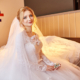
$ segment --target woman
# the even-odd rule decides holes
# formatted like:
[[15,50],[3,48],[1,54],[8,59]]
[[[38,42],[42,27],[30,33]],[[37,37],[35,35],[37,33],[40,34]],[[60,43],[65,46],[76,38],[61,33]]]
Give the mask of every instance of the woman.
[[[52,56],[52,57],[48,55],[50,52],[49,43],[48,45],[46,41],[42,36],[41,41],[42,39],[44,43],[41,42],[38,36],[42,34],[36,34],[39,32],[38,27],[37,29],[35,22],[36,24],[36,17],[32,9],[26,6],[27,7],[20,8],[17,15],[17,18],[15,18],[11,26],[11,28],[7,44],[4,48],[0,50],[0,80],[80,80],[80,68],[77,66],[73,64],[72,64],[65,60],[60,58],[59,56]],[[53,61],[51,61],[47,58],[49,58]],[[34,29],[32,32],[32,28]],[[43,50],[42,48],[43,45]],[[20,26],[19,24],[20,22]],[[34,31],[36,32],[33,32]],[[52,51],[51,52],[52,54]]]

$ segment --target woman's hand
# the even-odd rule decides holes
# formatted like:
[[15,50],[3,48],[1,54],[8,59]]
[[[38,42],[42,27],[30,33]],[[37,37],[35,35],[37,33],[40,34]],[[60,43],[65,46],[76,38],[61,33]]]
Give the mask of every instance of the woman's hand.
[[57,64],[56,64],[55,68],[56,70],[60,68],[61,66],[61,64],[59,63]]
[[56,68],[54,65],[52,66],[47,65],[47,69],[45,70],[50,71],[51,71],[59,69],[61,66],[61,64],[59,64]]
[[47,69],[45,70],[50,71],[51,71],[55,69],[55,68],[56,67],[52,66],[47,65]]

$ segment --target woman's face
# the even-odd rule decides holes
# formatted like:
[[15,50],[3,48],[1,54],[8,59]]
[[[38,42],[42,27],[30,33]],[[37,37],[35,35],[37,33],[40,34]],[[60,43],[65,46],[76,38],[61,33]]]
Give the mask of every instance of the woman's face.
[[31,12],[27,10],[26,10],[23,15],[23,19],[22,24],[26,27],[31,27],[32,26],[34,22],[34,18]]

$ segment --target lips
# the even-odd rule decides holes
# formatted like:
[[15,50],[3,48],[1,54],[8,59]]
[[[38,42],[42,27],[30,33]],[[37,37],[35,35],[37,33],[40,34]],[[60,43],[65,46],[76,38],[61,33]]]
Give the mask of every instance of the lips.
[[33,22],[28,22],[31,23]]

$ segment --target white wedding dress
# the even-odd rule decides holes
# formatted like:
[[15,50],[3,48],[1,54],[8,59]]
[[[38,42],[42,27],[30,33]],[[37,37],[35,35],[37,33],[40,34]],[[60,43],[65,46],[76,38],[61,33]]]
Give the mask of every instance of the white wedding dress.
[[[80,43],[77,43],[77,42],[62,38],[61,38],[57,36],[49,36],[45,37],[40,37],[41,43],[42,41],[43,45],[42,49],[44,53],[46,50],[46,54],[48,51],[49,54],[46,55],[53,57],[51,56],[55,56],[56,58],[56,56],[66,60],[77,65],[79,65],[80,63]],[[44,43],[46,40],[47,43],[47,46],[45,46],[46,44]],[[44,39],[45,39],[45,40],[44,41]],[[49,53],[49,52],[50,52],[51,53]]]
[[[29,37],[25,31],[26,30],[19,30],[19,26],[20,27],[16,18],[15,18],[11,27],[11,28],[8,40],[7,45],[1,48],[0,51],[0,80],[80,80],[80,68],[72,63],[79,61],[79,50],[80,44],[75,42],[66,40],[67,39],[62,39],[58,37],[54,36],[42,37],[39,38],[37,34],[31,37]],[[46,65],[54,65],[56,63],[60,63],[61,65],[61,66],[58,70],[50,71],[46,71]],[[44,60],[40,62],[42,63],[38,63],[39,58],[39,54],[41,50],[41,48],[43,53],[42,58]],[[70,61],[72,62],[71,64]],[[76,58],[77,56],[77,60]],[[18,25],[15,25],[16,24]],[[68,42],[65,42],[66,41]]]

